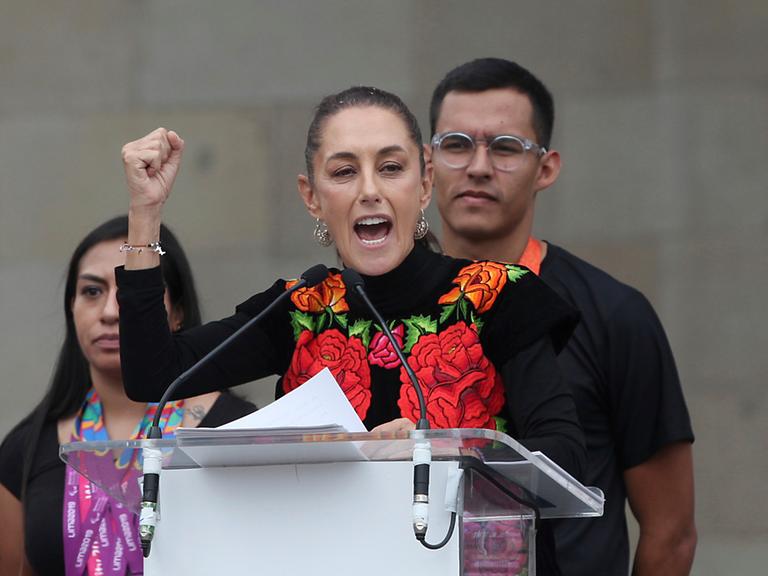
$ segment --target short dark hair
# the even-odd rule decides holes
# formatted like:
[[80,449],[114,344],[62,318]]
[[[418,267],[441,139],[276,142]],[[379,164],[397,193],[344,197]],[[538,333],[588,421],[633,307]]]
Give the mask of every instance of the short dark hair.
[[495,89],[512,88],[527,96],[532,104],[533,112],[533,126],[539,145],[549,148],[554,122],[554,103],[552,95],[545,85],[529,71],[515,62],[499,58],[479,58],[463,64],[449,71],[436,87],[433,93],[430,106],[430,127],[433,136],[436,130],[436,126],[444,99],[449,92],[475,93]]
[[323,125],[326,119],[347,108],[372,106],[394,111],[403,121],[411,139],[419,151],[420,167],[423,174],[425,167],[422,134],[416,117],[397,95],[374,87],[364,86],[353,86],[335,94],[328,95],[318,104],[308,130],[305,151],[305,159],[307,174],[310,180],[313,180],[313,169],[312,162],[315,154],[320,147]]

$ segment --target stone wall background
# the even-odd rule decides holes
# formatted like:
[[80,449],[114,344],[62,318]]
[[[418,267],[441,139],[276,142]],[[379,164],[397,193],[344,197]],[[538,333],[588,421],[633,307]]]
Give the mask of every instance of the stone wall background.
[[[391,0],[387,2],[323,1],[88,0],[0,2],[0,434],[7,432],[43,395],[63,333],[61,302],[66,262],[76,242],[97,223],[127,209],[119,152],[123,143],[162,125],[179,130],[189,145],[167,218],[188,249],[208,320],[227,314],[234,305],[280,276],[294,276],[316,260],[332,262],[332,256],[311,244],[312,223],[295,192],[295,174],[301,170],[303,140],[313,106],[326,94],[352,84],[369,83],[399,93],[418,114],[426,131],[430,90],[450,67],[474,57],[494,55],[515,59],[532,70],[553,90],[558,108],[555,143],[565,158],[560,181],[540,197],[537,234],[567,247],[644,291],[658,310],[674,348],[698,439],[695,444],[699,539],[695,575],[761,573],[768,558],[768,497],[763,479],[768,475],[767,309],[768,167],[768,4],[761,0],[645,0],[562,2]],[[248,384],[241,390],[262,404],[271,398],[271,383]]]

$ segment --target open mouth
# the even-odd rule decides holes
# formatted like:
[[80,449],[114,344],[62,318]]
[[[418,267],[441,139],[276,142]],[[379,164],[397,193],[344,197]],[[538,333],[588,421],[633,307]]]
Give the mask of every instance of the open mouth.
[[364,245],[373,246],[383,243],[386,239],[392,227],[392,223],[388,219],[379,216],[362,218],[354,224],[354,231]]

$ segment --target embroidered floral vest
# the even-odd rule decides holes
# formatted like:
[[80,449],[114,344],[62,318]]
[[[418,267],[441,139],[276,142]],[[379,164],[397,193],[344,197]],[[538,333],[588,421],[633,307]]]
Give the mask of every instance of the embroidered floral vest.
[[[446,289],[435,294],[433,304],[416,314],[401,318],[384,318],[422,386],[431,425],[437,428],[456,428],[461,427],[505,429],[505,421],[501,414],[505,401],[504,385],[496,368],[485,355],[480,338],[485,320],[508,283],[515,283],[530,271],[519,266],[483,261],[464,265]],[[419,408],[415,392],[390,343],[381,329],[373,320],[355,316],[350,310],[347,290],[339,274],[334,274],[322,283],[312,288],[299,290],[292,295],[293,309],[289,312],[295,345],[289,368],[282,378],[282,392],[287,393],[302,384],[325,367],[329,368],[361,418],[365,420],[371,406],[373,385],[400,387],[396,402],[400,415],[416,422]],[[297,281],[288,281],[285,288],[292,286]],[[372,371],[381,376],[372,379]]]

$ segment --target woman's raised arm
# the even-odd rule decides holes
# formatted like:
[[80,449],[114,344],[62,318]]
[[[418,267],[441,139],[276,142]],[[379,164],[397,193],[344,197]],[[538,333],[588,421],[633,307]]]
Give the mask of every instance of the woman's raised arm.
[[125,175],[130,196],[129,219],[129,229],[126,250],[126,269],[131,270],[151,268],[158,266],[162,248],[159,243],[160,226],[162,217],[162,209],[169,196],[179,169],[184,146],[184,142],[176,132],[161,127],[135,141],[127,143],[122,150],[122,156]]

